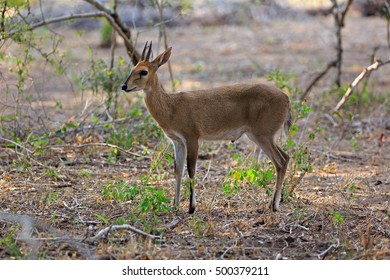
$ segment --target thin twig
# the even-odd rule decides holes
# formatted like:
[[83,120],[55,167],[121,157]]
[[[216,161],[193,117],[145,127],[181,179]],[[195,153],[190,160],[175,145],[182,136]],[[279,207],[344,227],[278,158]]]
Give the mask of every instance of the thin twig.
[[16,146],[21,148],[30,154],[32,154],[35,152],[28,149],[22,145],[12,140],[4,138],[0,136],[0,140],[2,140],[6,142],[10,143]]
[[360,81],[372,71],[375,70],[384,65],[390,63],[390,59],[389,57],[386,61],[382,61],[378,59],[371,65],[363,69],[363,70],[355,79],[349,86],[346,92],[342,98],[334,109],[334,111],[338,111],[341,109],[352,93],[354,88],[358,85]]

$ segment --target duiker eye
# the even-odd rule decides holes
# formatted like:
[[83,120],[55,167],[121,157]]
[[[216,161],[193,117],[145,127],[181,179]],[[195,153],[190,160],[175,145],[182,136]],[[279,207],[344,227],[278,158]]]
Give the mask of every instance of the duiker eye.
[[148,72],[147,70],[144,70],[140,71],[140,73],[141,76],[145,76],[149,73]]

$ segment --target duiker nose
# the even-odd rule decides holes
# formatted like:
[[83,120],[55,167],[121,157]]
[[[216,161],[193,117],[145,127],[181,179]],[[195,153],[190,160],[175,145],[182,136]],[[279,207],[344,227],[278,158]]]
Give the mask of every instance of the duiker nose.
[[123,84],[122,85],[122,90],[125,90],[123,91],[127,90],[127,84],[125,83]]

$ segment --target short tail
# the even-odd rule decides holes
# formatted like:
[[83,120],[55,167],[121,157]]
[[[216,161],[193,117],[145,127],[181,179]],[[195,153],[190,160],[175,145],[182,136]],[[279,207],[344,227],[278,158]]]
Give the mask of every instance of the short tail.
[[289,107],[288,115],[284,123],[284,128],[286,135],[289,135],[289,131],[292,124],[292,118],[291,111],[291,107]]

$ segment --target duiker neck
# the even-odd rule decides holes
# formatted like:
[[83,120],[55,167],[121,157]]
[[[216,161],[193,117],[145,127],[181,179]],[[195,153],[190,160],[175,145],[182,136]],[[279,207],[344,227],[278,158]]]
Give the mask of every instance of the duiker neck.
[[156,121],[157,121],[161,128],[167,128],[169,124],[170,107],[170,98],[168,93],[164,89],[157,76],[158,75],[154,75],[154,76],[148,83],[148,88],[144,89],[145,95],[144,101],[149,112]]

